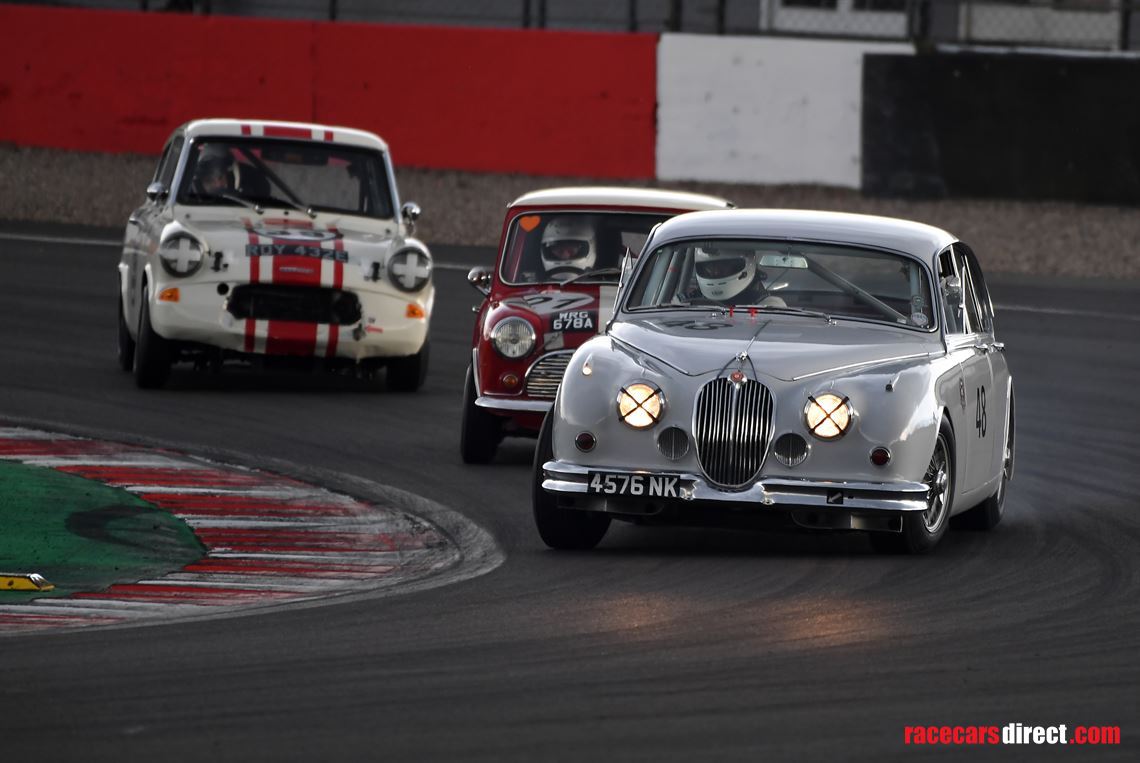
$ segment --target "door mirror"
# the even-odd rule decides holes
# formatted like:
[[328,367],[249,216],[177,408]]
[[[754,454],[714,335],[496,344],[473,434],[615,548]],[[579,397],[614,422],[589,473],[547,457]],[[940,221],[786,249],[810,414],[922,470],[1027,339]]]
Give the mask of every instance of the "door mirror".
[[950,276],[942,279],[941,284],[943,295],[947,303],[956,307],[961,306],[962,296],[962,284],[961,279],[957,276]]
[[476,266],[469,271],[467,278],[468,282],[477,290],[485,296],[490,295],[492,276],[491,271],[484,266]]
[[401,210],[401,215],[408,227],[410,233],[414,232],[416,222],[423,212],[417,202],[409,201],[402,205]]
[[146,196],[149,201],[153,202],[157,202],[165,199],[168,193],[166,186],[162,182],[156,181],[150,184],[146,190]]

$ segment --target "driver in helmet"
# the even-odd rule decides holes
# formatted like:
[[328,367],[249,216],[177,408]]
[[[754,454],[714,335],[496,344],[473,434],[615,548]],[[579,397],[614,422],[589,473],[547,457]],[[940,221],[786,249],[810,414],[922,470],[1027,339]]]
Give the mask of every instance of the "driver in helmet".
[[708,250],[697,248],[694,260],[695,279],[701,294],[704,298],[727,304],[784,306],[784,301],[778,297],[771,296],[764,285],[766,274],[758,268],[757,255],[753,252],[730,250]]
[[597,258],[597,252],[595,230],[589,220],[579,216],[563,216],[551,219],[544,229],[541,242],[541,258],[546,276],[557,279],[565,279],[593,268]]
[[207,144],[202,149],[199,155],[194,176],[193,185],[195,192],[205,195],[216,195],[224,193],[230,190],[231,171],[234,163],[232,155],[227,147],[214,144]]

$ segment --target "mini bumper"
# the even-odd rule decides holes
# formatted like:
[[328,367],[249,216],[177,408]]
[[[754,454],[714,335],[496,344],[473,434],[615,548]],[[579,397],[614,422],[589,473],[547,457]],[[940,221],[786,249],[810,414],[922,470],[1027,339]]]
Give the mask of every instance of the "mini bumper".
[[554,401],[548,400],[520,399],[486,396],[479,396],[475,402],[476,407],[499,411],[515,413],[533,413],[546,414],[552,407]]
[[[685,486],[680,491],[680,502],[712,502],[740,508],[832,509],[845,512],[860,511],[912,512],[927,510],[927,487],[924,483],[904,482],[880,483],[787,479],[781,478],[761,479],[745,490],[731,491],[718,488],[699,475],[688,473],[679,473]],[[552,494],[588,495],[603,499],[607,496],[588,492],[589,471],[601,471],[614,474],[666,475],[678,473],[655,470],[627,470],[598,467],[591,468],[560,461],[548,461],[543,466],[543,488]]]

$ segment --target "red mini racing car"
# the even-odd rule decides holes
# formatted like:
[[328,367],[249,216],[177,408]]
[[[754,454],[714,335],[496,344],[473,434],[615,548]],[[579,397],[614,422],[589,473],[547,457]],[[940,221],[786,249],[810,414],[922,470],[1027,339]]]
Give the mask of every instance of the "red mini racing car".
[[466,463],[489,463],[505,435],[535,437],[557,391],[571,355],[578,346],[603,330],[611,317],[618,284],[624,269],[630,267],[654,225],[684,212],[732,208],[731,202],[712,196],[654,189],[585,187],[548,189],[525,194],[508,206],[495,268],[474,267],[467,278],[485,297],[477,312],[472,341],[472,359],[465,382],[460,454]]

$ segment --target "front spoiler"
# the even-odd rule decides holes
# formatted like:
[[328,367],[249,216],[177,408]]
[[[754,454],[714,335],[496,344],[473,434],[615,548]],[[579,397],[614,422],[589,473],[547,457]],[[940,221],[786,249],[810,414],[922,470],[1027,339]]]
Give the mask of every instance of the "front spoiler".
[[[730,491],[716,487],[699,474],[681,473],[682,480],[692,485],[682,489],[680,503],[715,503],[736,508],[823,509],[845,512],[855,511],[918,512],[927,510],[927,487],[924,483],[904,482],[876,483],[776,478],[762,479],[742,491]],[[588,475],[591,468],[552,459],[543,465],[543,489],[551,493],[568,495],[587,494]],[[619,474],[677,474],[658,470],[628,470],[599,467],[594,469]],[[606,495],[588,494],[604,505]]]

